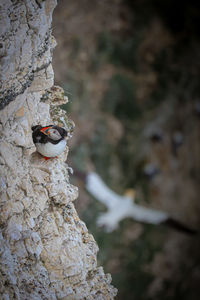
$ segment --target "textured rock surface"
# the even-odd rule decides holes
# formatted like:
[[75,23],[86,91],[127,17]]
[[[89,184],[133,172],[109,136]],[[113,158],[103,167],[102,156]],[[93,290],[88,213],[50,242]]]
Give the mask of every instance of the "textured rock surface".
[[96,256],[98,248],[92,236],[88,232],[86,226],[79,218],[72,202],[78,195],[77,188],[69,183],[69,168],[66,162],[68,149],[57,159],[52,159],[46,162],[35,150],[31,136],[31,125],[36,124],[46,125],[52,122],[64,124],[71,131],[74,125],[56,105],[67,102],[60,87],[53,87],[53,73],[51,64],[52,52],[55,42],[50,29],[53,9],[57,2],[53,0],[41,1],[9,1],[3,0],[1,4],[1,48],[1,107],[0,116],[1,124],[0,157],[1,171],[0,178],[1,204],[0,217],[1,228],[0,237],[0,289],[1,299],[112,299],[117,291],[110,285],[111,279],[110,275],[105,275],[102,268],[97,266]]

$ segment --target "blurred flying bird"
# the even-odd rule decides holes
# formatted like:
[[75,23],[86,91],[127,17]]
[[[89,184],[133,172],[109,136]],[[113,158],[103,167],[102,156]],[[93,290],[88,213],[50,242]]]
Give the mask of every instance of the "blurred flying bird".
[[169,226],[177,230],[187,233],[192,234],[197,233],[196,231],[186,226],[180,222],[170,217],[168,213],[159,210],[147,208],[139,205],[134,202],[135,195],[135,191],[133,189],[129,189],[124,196],[119,195],[110,189],[103,181],[97,173],[91,172],[86,175],[86,188],[91,195],[106,206],[109,210],[98,217],[97,224],[100,226],[105,226],[106,231],[110,232],[114,230],[118,227],[119,222],[125,218],[130,217],[139,222],[152,224],[157,225],[161,224]]

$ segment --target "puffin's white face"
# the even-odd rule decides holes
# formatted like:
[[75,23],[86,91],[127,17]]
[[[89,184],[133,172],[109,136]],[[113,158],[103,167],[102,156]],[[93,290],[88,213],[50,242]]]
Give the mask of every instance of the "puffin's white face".
[[56,140],[54,141],[61,139],[62,137],[58,131],[58,130],[51,128],[47,131],[47,133],[51,139]]

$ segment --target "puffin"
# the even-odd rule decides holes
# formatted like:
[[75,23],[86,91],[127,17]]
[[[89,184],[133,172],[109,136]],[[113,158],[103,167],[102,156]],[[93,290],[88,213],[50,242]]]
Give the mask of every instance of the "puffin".
[[36,125],[31,127],[32,131],[32,138],[38,152],[47,160],[51,158],[56,157],[61,154],[64,150],[67,144],[66,138],[67,140],[68,133],[65,129],[56,125],[50,125],[43,127],[40,125]]

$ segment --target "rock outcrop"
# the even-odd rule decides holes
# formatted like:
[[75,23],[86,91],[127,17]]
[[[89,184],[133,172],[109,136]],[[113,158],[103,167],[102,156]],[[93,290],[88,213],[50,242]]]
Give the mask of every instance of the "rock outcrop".
[[0,27],[1,41],[0,45],[1,67],[0,123],[1,131],[0,148],[1,180],[0,219],[1,228],[0,237],[0,289],[1,299],[113,299],[117,291],[110,284],[112,278],[109,274],[105,275],[102,267],[97,267],[96,255],[98,250],[97,245],[92,235],[88,233],[86,226],[79,218],[72,202],[78,197],[78,189],[69,182],[69,168],[66,162],[68,149],[57,159],[44,160],[35,150],[31,135],[31,126],[37,124],[46,125],[52,122],[66,126],[69,132],[73,130],[73,123],[58,106],[67,101],[61,88],[53,86],[52,51],[56,43],[51,33],[52,12],[56,4],[56,0],[36,1],[12,1],[2,0],[0,6],[1,14]]

